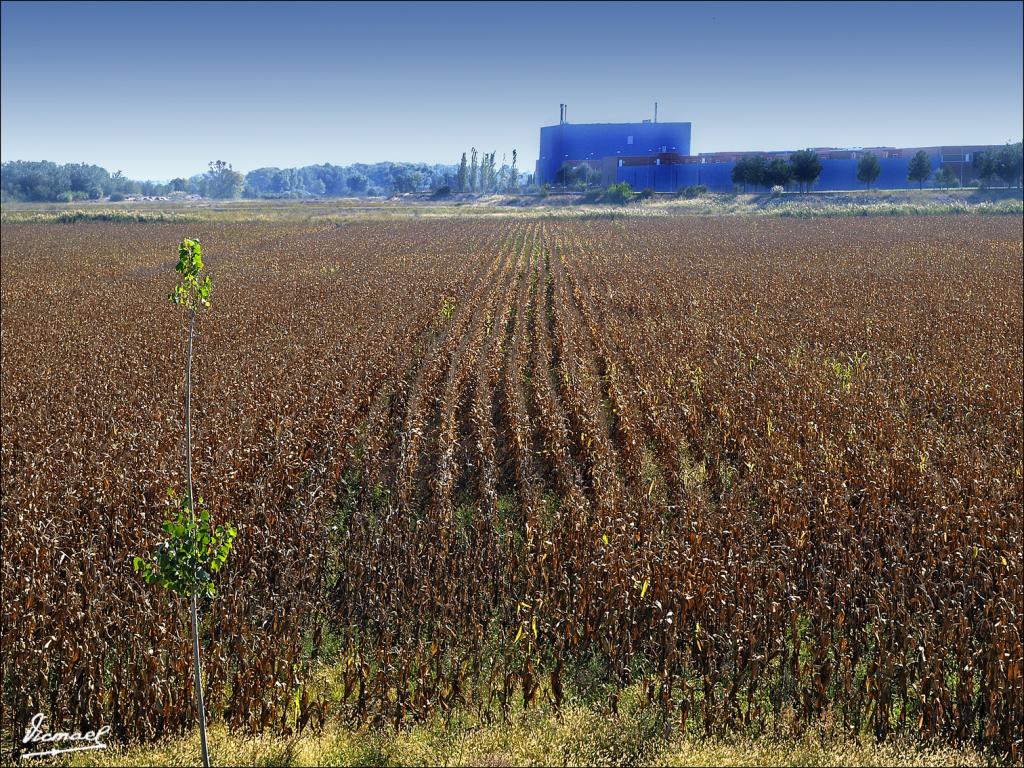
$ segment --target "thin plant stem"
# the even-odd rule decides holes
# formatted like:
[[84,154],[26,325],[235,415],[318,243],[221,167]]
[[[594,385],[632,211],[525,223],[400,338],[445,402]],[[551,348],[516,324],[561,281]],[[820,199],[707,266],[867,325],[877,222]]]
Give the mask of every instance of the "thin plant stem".
[[[199,723],[202,756],[204,768],[209,768],[210,764],[207,742],[205,708],[203,697],[199,635],[198,601],[194,587],[191,598],[191,619],[194,661],[195,689]],[[194,328],[196,312],[191,310],[189,316],[189,328],[186,367],[185,407],[186,427],[186,455],[189,511],[193,524],[195,521],[195,503],[193,495],[191,410],[191,380]]]

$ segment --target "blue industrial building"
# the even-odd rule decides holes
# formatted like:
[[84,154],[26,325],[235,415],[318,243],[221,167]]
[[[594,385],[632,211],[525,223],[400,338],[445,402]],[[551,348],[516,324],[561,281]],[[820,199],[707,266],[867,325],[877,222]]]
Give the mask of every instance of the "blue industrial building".
[[605,158],[634,156],[647,157],[667,153],[685,156],[690,154],[691,123],[685,122],[659,123],[648,120],[638,123],[571,124],[564,121],[564,104],[563,117],[559,124],[540,128],[540,155],[536,169],[537,183],[555,183],[562,165],[586,162],[599,170]]
[[[713,192],[733,191],[732,171],[736,160],[710,161],[706,158],[698,158],[697,162],[675,162],[616,165],[614,178],[607,177],[608,183],[628,182],[634,190],[651,189],[656,192],[674,192],[689,186],[703,185]],[[865,185],[857,180],[857,158],[832,159],[827,152],[819,152],[822,170],[814,189],[838,191],[864,189]],[[909,149],[900,157],[879,157],[880,175],[871,187],[878,189],[898,189],[918,186],[907,179],[910,159],[917,150]],[[940,153],[929,153],[933,176],[942,165]],[[966,166],[972,165],[968,156]],[[959,174],[959,168],[954,168],[954,173]]]
[[[674,192],[689,186],[702,185],[713,191],[734,191],[732,172],[737,160],[747,155],[762,155],[769,161],[776,158],[788,160],[792,151],[770,152],[721,152],[690,155],[691,122],[657,122],[657,117],[637,123],[607,123],[571,124],[566,121],[566,106],[562,104],[559,124],[540,128],[540,156],[536,165],[536,183],[556,185],[563,183],[562,169],[586,164],[601,173],[601,184],[627,182],[636,190],[649,188],[657,192]],[[943,167],[949,168],[961,185],[977,178],[979,153],[996,148],[986,145],[901,148],[885,147],[847,149],[815,148],[823,166],[815,188],[819,190],[858,190],[866,186],[857,180],[857,164],[866,152],[872,151],[879,160],[881,172],[873,188],[898,189],[916,186],[907,179],[909,162],[917,151],[924,150],[930,159],[933,176]]]

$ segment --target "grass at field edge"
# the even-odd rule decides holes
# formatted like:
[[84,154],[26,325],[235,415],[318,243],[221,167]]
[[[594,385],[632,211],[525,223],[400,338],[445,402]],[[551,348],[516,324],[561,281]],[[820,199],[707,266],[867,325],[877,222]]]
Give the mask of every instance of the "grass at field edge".
[[[827,726],[812,727],[800,735],[699,738],[691,734],[667,733],[654,708],[637,706],[635,696],[632,703],[622,707],[616,717],[597,707],[569,705],[556,714],[550,707],[514,712],[509,722],[482,723],[477,717],[460,713],[447,724],[440,718],[404,729],[358,730],[331,722],[320,734],[309,730],[295,736],[270,735],[250,736],[229,732],[220,724],[211,727],[209,744],[212,764],[264,766],[439,765],[516,766],[522,765],[789,766],[979,766],[1000,764],[998,759],[969,747],[931,746],[893,741],[878,745],[871,739],[837,735]],[[150,744],[120,747],[28,761],[40,765],[92,766],[197,765],[200,758],[198,733]]]
[[308,225],[341,225],[361,222],[448,218],[514,218],[518,219],[671,217],[676,216],[777,216],[809,219],[847,217],[963,215],[1024,215],[1024,202],[1018,197],[987,199],[938,198],[924,195],[919,198],[891,199],[883,196],[845,199],[820,196],[775,198],[752,195],[710,195],[692,199],[672,198],[619,205],[573,203],[553,206],[534,204],[519,206],[496,200],[466,204],[390,201],[361,204],[338,200],[293,202],[237,201],[208,202],[202,205],[147,203],[92,207],[20,204],[6,204],[0,211],[2,223],[69,224],[93,222],[135,223],[248,222],[274,222]]

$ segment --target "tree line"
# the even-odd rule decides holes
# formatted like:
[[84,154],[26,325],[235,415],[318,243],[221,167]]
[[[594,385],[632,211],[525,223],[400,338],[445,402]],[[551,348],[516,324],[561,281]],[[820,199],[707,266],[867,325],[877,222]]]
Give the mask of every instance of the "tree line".
[[130,180],[119,170],[112,174],[105,169],[97,165],[71,163],[62,165],[47,161],[9,161],[0,165],[0,194],[3,200],[42,202],[71,202],[75,200],[93,200],[114,195],[141,194],[164,194],[170,185]]
[[452,177],[454,166],[439,164],[381,162],[372,164],[357,163],[347,166],[324,164],[282,169],[274,167],[258,168],[246,174],[241,196],[252,198],[279,198],[334,197],[407,193],[436,190]]
[[[822,171],[822,163],[816,152],[809,149],[792,153],[787,160],[775,158],[770,161],[763,155],[751,155],[742,158],[735,163],[731,174],[732,182],[746,191],[748,186],[759,187],[783,187],[795,182],[802,192],[814,186]],[[975,153],[972,163],[980,183],[988,185],[997,177],[1008,186],[1020,186],[1022,171],[1022,142],[1008,143],[998,149]],[[925,150],[918,150],[909,162],[907,180],[922,187],[932,176],[931,160]],[[881,165],[878,157],[868,150],[857,162],[856,178],[870,189],[881,173]],[[935,175],[936,185],[948,187],[959,185],[960,181],[950,167],[943,167]]]
[[450,192],[469,193],[512,192],[518,190],[520,185],[520,174],[517,166],[518,154],[516,149],[512,149],[511,164],[507,164],[503,155],[501,167],[496,165],[496,151],[480,153],[472,146],[467,159],[467,153],[463,151],[455,178],[447,181],[445,185]]
[[979,153],[974,159],[978,177],[983,183],[991,183],[994,178],[999,178],[1008,186],[1020,186],[1024,164],[1024,144],[1017,142],[1007,144],[996,150]]
[[167,182],[141,181],[127,178],[120,169],[111,174],[101,166],[86,164],[58,164],[48,161],[11,161],[0,164],[0,198],[4,201],[56,202],[71,202],[79,200],[97,200],[105,198],[116,201],[131,195],[164,196],[175,192],[197,194],[204,197],[221,198],[238,197],[244,185],[244,176],[233,169],[229,163],[219,160],[210,162],[206,172],[189,178],[180,177]]
[[[3,201],[56,202],[109,199],[116,202],[128,196],[163,196],[175,194],[195,195],[213,199],[334,197],[389,194],[435,190],[446,184],[454,185],[456,166],[387,162],[341,166],[326,164],[283,169],[274,167],[259,168],[243,174],[226,161],[216,160],[209,163],[206,172],[188,177],[178,177],[166,182],[129,180],[119,169],[112,174],[100,166],[85,164],[59,164],[47,161],[11,161],[0,164],[0,197]],[[486,181],[491,188],[496,182]]]
[[[731,173],[732,182],[746,190],[748,186],[773,188],[784,187],[795,182],[801,191],[807,191],[815,184],[823,169],[820,158],[815,151],[808,149],[792,153],[787,160],[775,158],[770,161],[763,155],[754,155],[743,157],[735,163]],[[865,174],[871,175],[869,184],[877,178],[881,170],[877,158],[869,151],[858,165],[858,179],[865,181],[861,177],[861,164],[865,169]]]
[[[81,163],[58,164],[47,161],[11,161],[0,164],[0,201],[67,202],[108,198],[115,201],[130,195],[161,196],[177,193],[216,199],[337,197],[433,191],[438,194],[508,192],[519,191],[522,182],[516,149],[512,151],[511,163],[497,164],[495,151],[479,153],[475,147],[463,154],[458,166],[387,162],[341,166],[325,164],[291,168],[264,167],[242,174],[222,159],[210,162],[206,172],[165,182],[131,180],[119,170],[112,174],[100,166]],[[812,149],[792,153],[788,160],[752,155],[741,158],[732,169],[732,182],[738,186],[771,188],[796,183],[802,191],[812,188],[822,172],[821,160]],[[1022,170],[1022,143],[1018,142],[973,155],[972,162],[977,182],[987,186],[999,178],[1008,186],[1020,186]],[[563,165],[555,182],[586,188],[598,183],[601,173],[584,163]],[[908,180],[922,187],[932,176],[931,162],[925,151],[918,151],[908,164]],[[857,179],[871,188],[880,175],[881,165],[875,153],[867,152],[857,161]],[[946,166],[935,174],[936,186],[957,186],[961,180]]]

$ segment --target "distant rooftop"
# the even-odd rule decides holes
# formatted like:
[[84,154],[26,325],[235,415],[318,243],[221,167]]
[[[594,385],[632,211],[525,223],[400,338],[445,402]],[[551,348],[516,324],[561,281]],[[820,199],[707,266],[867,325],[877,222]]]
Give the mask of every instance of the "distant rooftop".
[[561,125],[568,125],[580,127],[587,126],[625,126],[650,125],[690,125],[691,121],[660,121],[654,122],[649,119],[644,119],[640,121],[626,122],[597,122],[581,123],[566,121],[562,123],[554,124],[547,126],[543,126],[544,128],[557,127]]

